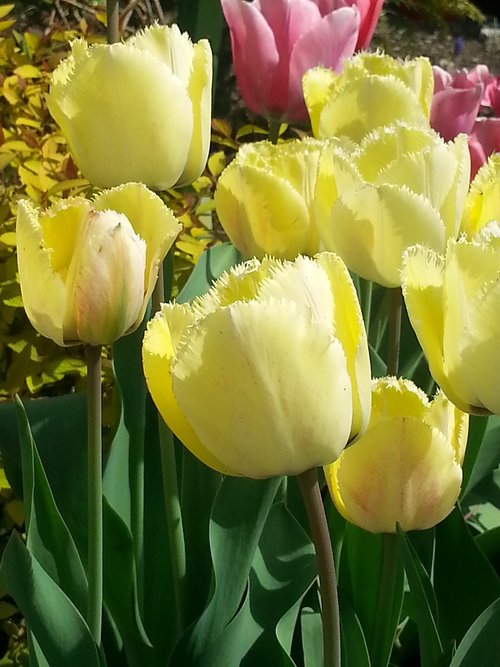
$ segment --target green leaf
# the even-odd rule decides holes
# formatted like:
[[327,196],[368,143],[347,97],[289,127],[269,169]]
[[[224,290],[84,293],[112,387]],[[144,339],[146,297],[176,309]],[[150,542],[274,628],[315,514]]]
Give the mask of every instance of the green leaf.
[[498,664],[500,653],[500,635],[499,631],[500,617],[500,599],[497,599],[478,617],[467,632],[464,638],[460,644],[451,662],[450,667],[476,667],[479,665],[494,665]]
[[[56,504],[82,556],[87,554],[87,479],[86,398],[83,393],[25,401],[24,406],[31,426],[31,430]],[[22,480],[21,459],[16,408],[13,403],[0,403],[0,422],[2,426],[0,434],[0,449],[8,478],[18,497],[22,497]]]
[[182,664],[197,665],[203,654],[234,617],[241,604],[255,552],[271,506],[280,483],[280,477],[260,481],[243,478],[226,477],[219,489],[212,512],[210,527],[210,543],[213,566],[213,594],[203,614],[183,638],[177,647],[171,665]]
[[87,603],[87,581],[83,566],[73,539],[57,507],[35,445],[28,420],[22,402],[16,398],[16,404],[19,422],[19,431],[22,459],[24,496],[27,533],[27,548],[49,575],[69,597],[82,614],[86,613]]
[[[342,667],[371,667],[371,663],[368,648],[361,624],[350,603],[343,594],[339,594],[339,600],[341,613],[342,657]],[[320,661],[312,664],[315,665],[321,665]]]
[[500,461],[500,452],[498,446],[500,435],[500,417],[495,416],[485,417],[471,416],[469,422],[469,432],[463,468],[463,480],[461,498],[465,506],[468,502],[467,497],[484,478],[488,476]]
[[103,546],[104,562],[103,582],[104,594],[104,601],[122,638],[130,665],[137,664],[147,664],[147,659],[151,652],[151,645],[144,631],[139,614],[135,581],[135,573],[133,539],[129,529],[117,513],[113,509],[104,497],[103,508],[103,530],[104,542]]
[[104,663],[100,660],[98,651],[86,622],[71,601],[45,571],[24,545],[16,533],[13,533],[4,552],[0,568],[3,579],[8,582],[10,591],[27,622],[47,662],[54,667],[58,665],[70,665],[74,667],[101,667]]
[[448,518],[436,526],[436,543],[434,567],[434,589],[438,605],[440,637],[444,647],[450,642],[460,642],[468,629],[477,617],[494,601],[500,596],[500,580],[474,540],[457,506]]
[[178,297],[176,302],[185,303],[196,297],[206,293],[217,278],[234,265],[242,261],[241,255],[232,244],[226,243],[211,247],[203,253],[193,270],[190,277]]
[[[322,664],[323,658],[323,652],[322,648],[323,642],[323,634],[321,613],[309,607],[304,607],[301,611],[300,618],[302,642],[304,658],[304,667],[318,667]],[[365,665],[361,662],[357,667],[369,667],[369,662]]]
[[430,578],[405,533],[398,527],[398,536],[406,574],[410,588],[413,611],[412,617],[418,627],[420,650],[421,667],[431,667],[436,664],[443,652],[438,630],[437,613],[437,604]]
[[387,665],[393,644],[401,608],[403,592],[403,566],[397,556],[397,544],[393,535],[377,535],[369,533],[351,524],[347,524],[343,542],[339,566],[339,588],[350,604],[361,625],[374,667],[381,667]]

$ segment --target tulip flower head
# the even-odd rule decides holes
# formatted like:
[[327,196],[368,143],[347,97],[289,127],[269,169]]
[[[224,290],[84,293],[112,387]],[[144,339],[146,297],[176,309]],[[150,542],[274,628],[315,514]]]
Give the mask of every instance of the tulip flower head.
[[364,435],[344,451],[336,461],[324,470],[332,497],[340,513],[349,521],[373,533],[394,533],[398,522],[404,531],[427,529],[437,524],[451,512],[459,495],[462,479],[462,464],[466,445],[468,429],[468,416],[457,408],[440,392],[432,401],[410,381],[387,377],[373,381],[372,410],[369,425]]
[[457,240],[450,239],[444,254],[438,255],[422,245],[410,248],[405,255],[402,274],[403,292],[410,321],[425,354],[433,377],[448,397],[461,409],[473,414],[500,414],[500,394],[498,390],[498,379],[500,372],[500,355],[498,342],[500,338],[500,284],[498,280],[500,261],[500,222],[492,222],[482,228],[476,236],[470,240],[464,236]]
[[354,287],[343,262],[332,253],[322,253],[313,258],[299,257],[294,263],[265,258],[261,263],[256,260],[237,266],[217,280],[210,292],[188,304],[166,304],[149,324],[143,343],[143,361],[146,380],[153,399],[166,423],[192,453],[209,466],[226,474],[262,478],[286,474],[298,474],[312,467],[333,461],[348,442],[365,429],[370,409],[370,366],[365,330]]
[[433,130],[396,123],[371,132],[352,153],[351,158],[359,174],[358,184],[339,193],[329,216],[323,214],[318,220],[319,232],[324,248],[338,253],[350,269],[362,277],[388,287],[399,287],[403,252],[415,243],[424,243],[439,252],[444,250],[447,239],[458,236],[469,183],[469,157],[466,138],[463,134],[447,145]]
[[322,15],[316,2],[309,0],[221,0],[224,14],[230,30],[234,68],[240,92],[247,107],[256,114],[287,121],[305,121],[307,117],[302,91],[302,77],[305,71],[320,64],[340,72],[343,61],[352,55],[357,44],[360,18],[356,7],[342,7]]
[[309,70],[303,78],[304,94],[315,138],[323,138],[344,135],[357,142],[374,129],[400,121],[427,128],[433,89],[432,68],[427,58],[417,58],[403,62],[382,54],[361,53],[346,62],[340,74],[322,67]]
[[200,175],[206,164],[210,138],[211,106],[212,56],[209,44],[205,39],[193,45],[186,33],[182,34],[177,26],[170,27],[155,25],[140,32],[123,43],[87,45],[82,39],[72,42],[70,56],[55,69],[47,101],[50,112],[63,131],[77,164],[87,179],[96,186],[109,187],[133,181],[141,182],[156,190],[163,190],[175,185],[190,183]]
[[356,169],[352,166],[348,143],[337,139],[321,141],[310,138],[274,145],[266,141],[248,144],[240,148],[235,158],[220,176],[215,195],[216,210],[221,223],[232,242],[246,258],[255,257],[261,259],[267,254],[282,259],[293,259],[299,254],[313,255],[320,250],[319,225],[318,220],[325,214],[330,221],[330,213],[338,192],[350,187],[359,180]]
[[475,123],[469,138],[469,148],[471,156],[471,176],[474,177],[482,165],[487,161],[488,157],[496,153],[500,152],[500,118],[478,118]]
[[143,318],[147,303],[155,285],[159,266],[181,229],[175,218],[159,197],[140,184],[127,184],[101,193],[92,201],[77,197],[61,201],[45,211],[38,210],[31,202],[24,200],[18,203],[17,230],[17,249],[19,273],[23,303],[29,319],[37,331],[62,346],[84,343],[94,345],[109,344],[138,327]]
[[480,169],[472,182],[467,196],[464,214],[461,226],[461,230],[471,238],[475,236],[481,229],[491,222],[496,220],[500,220],[500,154],[496,154],[491,156],[488,160]]

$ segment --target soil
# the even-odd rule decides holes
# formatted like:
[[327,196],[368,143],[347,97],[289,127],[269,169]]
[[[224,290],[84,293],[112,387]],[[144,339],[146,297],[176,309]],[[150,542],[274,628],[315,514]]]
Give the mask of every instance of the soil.
[[455,69],[472,68],[478,64],[486,64],[489,68],[491,74],[500,75],[500,25],[487,25],[480,31],[478,25],[472,31],[470,26],[444,25],[440,27],[431,27],[415,22],[408,21],[404,24],[397,22],[390,22],[382,17],[372,42],[372,47],[379,47],[389,54],[401,58],[422,55],[429,57],[433,65],[438,65],[450,71]]

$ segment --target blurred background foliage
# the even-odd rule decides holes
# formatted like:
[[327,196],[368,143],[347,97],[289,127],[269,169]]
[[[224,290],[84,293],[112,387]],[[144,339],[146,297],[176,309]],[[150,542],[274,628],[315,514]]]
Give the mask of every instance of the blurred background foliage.
[[[80,347],[62,349],[33,330],[23,310],[17,273],[15,223],[17,201],[28,196],[43,207],[62,197],[92,194],[91,186],[80,174],[68,151],[67,144],[47,111],[45,97],[53,69],[65,55],[71,40],[82,36],[91,41],[105,41],[105,3],[88,0],[18,0],[14,3],[0,6],[0,400],[10,400],[16,392],[24,398],[67,393],[79,389],[85,381],[85,365]],[[214,215],[213,192],[218,177],[242,141],[261,139],[266,132],[241,106],[232,78],[229,39],[225,29],[219,0],[130,0],[121,2],[120,23],[123,36],[132,33],[142,26],[157,21],[168,23],[176,21],[195,39],[209,37],[214,52],[215,82],[212,150],[205,173],[192,186],[163,194],[184,226],[173,253],[174,297],[182,287],[200,256],[206,248],[226,239]],[[468,0],[386,0],[386,16],[407,16],[436,23],[470,20],[480,24],[485,16]],[[24,622],[12,603],[0,590],[0,665],[27,665]],[[21,503],[13,495],[4,473],[0,467],[0,552],[13,528],[22,531],[24,517]],[[112,378],[111,364],[109,359],[104,368],[108,400],[108,423],[113,421]]]

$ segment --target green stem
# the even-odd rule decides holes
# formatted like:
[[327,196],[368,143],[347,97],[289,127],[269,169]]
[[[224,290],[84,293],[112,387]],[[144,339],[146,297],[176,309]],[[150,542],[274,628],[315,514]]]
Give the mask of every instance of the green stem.
[[279,136],[279,132],[281,127],[281,121],[274,119],[268,119],[268,139],[272,144],[277,144]]
[[107,25],[107,40],[109,44],[117,43],[120,39],[119,18],[119,0],[107,0],[106,3]]
[[401,287],[389,289],[390,308],[389,313],[388,340],[387,369],[387,375],[392,375],[397,376],[399,369],[399,360],[401,336],[402,300],[402,296]]
[[159,434],[164,498],[168,533],[175,606],[175,617],[177,636],[178,638],[184,629],[184,622],[185,612],[184,607],[183,584],[186,573],[186,558],[184,534],[176,465],[175,448],[172,434],[163,422],[162,418],[158,415]]
[[163,263],[160,263],[157,280],[152,296],[152,305],[151,316],[153,317],[160,309],[160,305],[165,301],[164,290],[164,274]]
[[371,664],[375,667],[386,667],[390,657],[390,649],[386,648],[392,646],[395,637],[386,637],[387,630],[395,631],[396,626],[386,621],[393,616],[393,610],[395,598],[395,594],[398,578],[398,543],[396,534],[384,533],[383,538],[383,557],[381,579],[379,588],[377,609],[371,654]]
[[362,304],[361,304],[367,339],[369,338],[370,328],[371,312],[372,298],[373,286],[373,282],[369,280],[360,279],[362,290]]
[[100,646],[101,638],[103,586],[103,529],[102,506],[102,441],[101,376],[101,346],[86,345],[85,350],[87,369],[87,417],[88,439],[88,584],[89,588],[88,601],[88,624],[96,644]]
[[307,511],[312,536],[316,551],[316,555],[319,577],[322,606],[323,640],[324,655],[323,662],[324,667],[341,667],[340,620],[338,601],[336,573],[329,531],[323,503],[321,496],[316,467],[304,472],[297,476],[298,481]]

